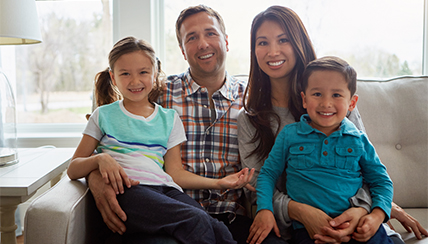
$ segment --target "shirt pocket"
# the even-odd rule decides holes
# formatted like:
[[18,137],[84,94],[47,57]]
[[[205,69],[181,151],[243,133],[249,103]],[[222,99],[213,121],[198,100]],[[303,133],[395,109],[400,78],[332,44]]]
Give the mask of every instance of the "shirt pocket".
[[356,146],[350,146],[346,147],[336,147],[335,152],[336,152],[335,159],[335,166],[340,169],[350,170],[354,171],[359,170],[359,160],[363,153],[363,148]]
[[315,149],[315,145],[309,145],[303,144],[305,145],[299,145],[291,146],[289,149],[289,156],[288,165],[296,169],[307,169],[313,167],[314,163],[310,158],[311,154],[313,153]]

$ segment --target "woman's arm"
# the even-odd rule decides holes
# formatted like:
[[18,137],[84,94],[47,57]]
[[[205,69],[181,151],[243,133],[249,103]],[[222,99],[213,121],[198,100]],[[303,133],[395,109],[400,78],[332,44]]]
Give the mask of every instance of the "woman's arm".
[[168,150],[164,156],[165,166],[165,171],[172,177],[175,182],[183,188],[188,189],[238,189],[244,187],[250,181],[254,174],[254,170],[244,169],[234,174],[229,175],[221,179],[216,179],[208,178],[200,176],[188,171],[183,168],[181,160],[180,145],[177,145],[172,148]]

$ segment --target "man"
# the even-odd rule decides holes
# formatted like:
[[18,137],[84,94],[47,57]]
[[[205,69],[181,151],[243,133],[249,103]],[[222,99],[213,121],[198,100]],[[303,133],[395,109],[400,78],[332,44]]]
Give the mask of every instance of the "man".
[[[187,141],[182,146],[182,162],[185,169],[193,173],[190,177],[194,177],[197,186],[185,191],[203,206],[209,214],[224,222],[238,243],[246,243],[251,223],[251,219],[246,216],[245,210],[241,203],[243,193],[242,189],[233,189],[221,190],[211,189],[209,182],[213,179],[220,179],[233,174],[241,170],[238,148],[237,131],[237,115],[243,103],[244,83],[227,75],[225,68],[225,61],[228,50],[228,39],[223,21],[219,14],[210,8],[202,5],[188,8],[182,11],[176,23],[176,32],[178,41],[184,57],[190,66],[187,71],[179,75],[168,77],[167,87],[159,102],[163,106],[167,108],[174,108],[179,114],[185,127]],[[108,227],[113,231],[121,234],[126,231],[122,221],[126,221],[126,216],[117,203],[114,193],[100,181],[98,172],[92,172],[88,178],[90,188],[94,195],[97,205]],[[250,171],[244,175],[248,184],[253,171]],[[175,181],[180,184],[179,180],[172,175]]]

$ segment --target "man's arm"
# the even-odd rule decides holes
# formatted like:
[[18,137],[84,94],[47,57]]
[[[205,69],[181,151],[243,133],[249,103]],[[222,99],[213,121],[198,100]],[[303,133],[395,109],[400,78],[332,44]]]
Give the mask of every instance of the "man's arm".
[[[101,214],[104,221],[110,230],[111,230],[115,233],[123,234],[126,230],[126,228],[123,221],[126,221],[127,217],[125,213],[121,208],[116,198],[116,195],[114,190],[110,184],[106,184],[101,175],[99,170],[94,170],[86,178],[90,189],[92,193],[96,203],[96,205]],[[138,181],[131,180],[131,185],[133,186],[138,184]]]

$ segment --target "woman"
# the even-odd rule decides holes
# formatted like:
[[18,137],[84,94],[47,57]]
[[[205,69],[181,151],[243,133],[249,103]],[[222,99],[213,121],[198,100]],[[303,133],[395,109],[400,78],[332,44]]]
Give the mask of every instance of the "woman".
[[[286,124],[296,122],[305,111],[302,106],[299,84],[305,65],[317,58],[306,30],[298,15],[288,8],[279,6],[272,6],[255,17],[252,24],[251,35],[251,65],[249,79],[244,101],[246,102],[238,117],[238,127],[239,149],[243,167],[255,168],[257,175],[274,143],[275,137]],[[334,219],[335,223],[331,222],[331,218],[321,211],[313,207],[292,201],[286,194],[285,189],[278,188],[274,196],[275,220],[257,213],[248,238],[249,243],[260,243],[269,233],[272,227],[277,236],[282,235],[283,239],[291,239],[290,230],[291,219],[296,220],[304,224],[311,236],[321,241],[331,243],[349,241],[349,236],[354,230],[360,218],[370,210],[370,206],[365,202],[370,199],[367,190],[362,190],[350,201],[360,203]],[[393,210],[391,216],[406,222],[415,220],[410,216],[401,214],[401,209],[393,203]],[[357,109],[347,116],[359,129],[364,130],[362,122]],[[256,193],[246,191],[247,195],[253,205],[256,201]],[[411,227],[419,237],[419,226],[417,222]],[[256,186],[257,177],[252,177],[251,185]],[[393,241],[404,243],[397,236]],[[284,175],[280,181],[286,180]],[[366,233],[368,237],[372,233]]]

